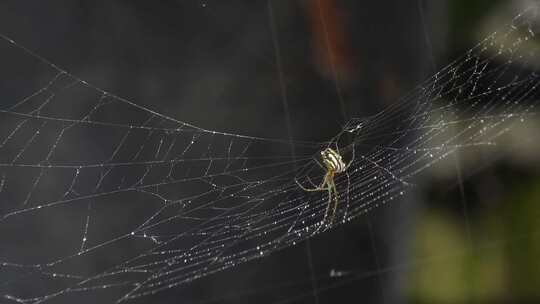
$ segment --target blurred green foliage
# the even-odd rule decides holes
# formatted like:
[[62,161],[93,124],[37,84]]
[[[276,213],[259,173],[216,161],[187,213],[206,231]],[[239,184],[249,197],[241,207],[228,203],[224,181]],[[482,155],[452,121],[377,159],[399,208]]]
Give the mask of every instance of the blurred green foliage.
[[[458,214],[438,208],[427,209],[420,217],[416,227],[413,254],[413,259],[418,262],[408,281],[409,295],[412,302],[425,303],[446,303],[518,301],[534,301],[540,299],[540,264],[537,259],[540,255],[540,210],[537,205],[540,200],[540,177],[529,181],[517,179],[507,190],[504,198],[492,208],[482,210],[481,216],[475,216],[470,219],[471,233],[470,241],[462,217]],[[460,205],[459,196],[452,197],[456,205]]]
[[[462,199],[458,190],[428,198],[426,208],[418,217],[415,226],[411,258],[414,263],[406,284],[409,302],[414,303],[505,303],[540,302],[540,203],[540,174],[534,165],[526,168],[507,168],[508,163],[503,160],[491,166],[498,176],[485,176],[491,174],[483,172],[479,178],[472,181],[468,180],[465,186],[467,207],[471,209],[467,220],[464,216]],[[454,57],[470,47],[477,39],[475,29],[480,28],[484,20],[510,3],[502,0],[448,1],[448,27],[447,56]],[[498,179],[503,189],[495,189],[497,183],[489,184],[487,191],[498,195],[489,201],[474,194],[476,187],[481,187],[482,181],[490,178]]]
[[452,47],[451,54],[458,52],[462,53],[463,49],[469,48],[471,43],[476,39],[474,29],[478,28],[478,25],[495,9],[506,1],[500,0],[451,0],[447,2],[448,4],[448,26],[449,32],[447,44]]

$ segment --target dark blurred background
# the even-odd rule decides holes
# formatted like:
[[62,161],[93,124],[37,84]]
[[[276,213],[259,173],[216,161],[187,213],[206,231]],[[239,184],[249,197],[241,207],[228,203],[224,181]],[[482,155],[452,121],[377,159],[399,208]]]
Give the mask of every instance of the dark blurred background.
[[[0,32],[61,67],[98,87],[167,115],[205,128],[254,136],[323,141],[336,134],[349,118],[370,116],[395,101],[418,83],[471,47],[485,35],[503,26],[530,1],[458,0],[388,0],[384,1],[320,0],[225,1],[211,0],[153,1],[20,1],[3,0],[0,4]],[[502,139],[501,153],[489,158],[466,151],[436,167],[404,201],[377,209],[366,216],[296,246],[141,300],[146,303],[450,303],[540,301],[540,243],[538,239],[540,190],[540,149],[534,135],[540,128],[536,116],[524,127],[512,131]],[[2,59],[10,53],[0,48]],[[17,69],[1,73],[16,74]]]

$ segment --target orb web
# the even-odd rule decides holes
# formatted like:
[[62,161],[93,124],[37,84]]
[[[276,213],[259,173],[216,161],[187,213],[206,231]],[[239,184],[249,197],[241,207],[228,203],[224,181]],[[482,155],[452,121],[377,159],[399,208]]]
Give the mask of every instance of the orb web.
[[[105,296],[110,302],[124,302],[178,286],[295,244],[400,198],[412,187],[417,176],[458,150],[480,148],[495,149],[498,138],[533,113],[538,100],[537,41],[536,9],[529,9],[515,18],[509,26],[491,35],[376,116],[350,120],[336,136],[325,142],[291,141],[207,130],[154,111],[100,89],[69,73],[3,35],[2,46],[19,55],[22,64],[37,66],[49,75],[38,85],[28,84],[28,92],[6,91],[6,101],[0,110],[0,239],[3,247],[0,253],[0,296],[9,301],[25,303],[42,303],[63,297],[81,294]],[[326,192],[304,192],[295,182],[319,183],[327,172],[317,155],[327,147],[335,148],[350,165],[346,172],[335,176],[338,199],[335,221],[329,224],[323,221],[329,200]],[[40,283],[34,288],[24,285],[29,279]]]

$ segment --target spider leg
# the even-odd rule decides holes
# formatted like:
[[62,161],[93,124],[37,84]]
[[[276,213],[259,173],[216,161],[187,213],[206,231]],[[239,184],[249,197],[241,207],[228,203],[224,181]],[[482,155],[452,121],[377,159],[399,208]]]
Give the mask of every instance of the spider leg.
[[346,204],[343,216],[343,220],[341,221],[345,222],[347,218],[350,204],[350,176],[348,172],[346,170],[345,172],[347,179],[346,199]]
[[346,171],[351,166],[355,159],[355,150],[354,141],[352,144],[352,157],[351,159],[347,164],[344,170]]
[[318,227],[313,231],[312,235],[314,235],[316,234],[324,227],[323,231],[326,231],[329,227],[329,225],[327,223],[327,219],[329,215],[330,207],[332,199],[332,194],[330,185],[328,185],[328,187],[324,190],[327,190],[328,195],[328,199],[327,206],[325,212],[324,218],[317,224]]
[[327,228],[329,226],[327,220],[330,215],[330,211],[332,202],[332,189],[330,185],[327,190],[328,192],[328,200],[326,209],[324,218],[323,219],[321,222],[321,224],[326,224]]
[[[308,192],[312,192],[328,190],[329,187],[328,182],[330,172],[327,172],[324,177],[320,185],[314,188],[307,188],[302,185],[298,180],[299,179],[295,178],[295,181],[299,187],[303,190]],[[326,187],[324,186],[327,185]]]
[[327,209],[328,212],[332,204],[332,213],[330,214],[330,218],[328,224],[328,225],[332,225],[336,215],[337,209],[339,202],[339,198],[338,194],[337,189],[333,180],[329,186],[330,187],[329,194],[330,194],[329,201]]

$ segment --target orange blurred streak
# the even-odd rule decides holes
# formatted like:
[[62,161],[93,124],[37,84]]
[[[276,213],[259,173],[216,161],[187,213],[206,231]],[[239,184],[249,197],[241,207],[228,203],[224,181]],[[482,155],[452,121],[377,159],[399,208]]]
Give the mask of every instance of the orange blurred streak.
[[354,65],[351,54],[352,53],[348,42],[348,37],[344,23],[343,16],[335,0],[317,0],[317,1],[307,1],[307,12],[310,22],[313,35],[313,49],[315,62],[326,77],[334,78],[338,76],[340,80],[345,80],[353,76],[354,69]]

